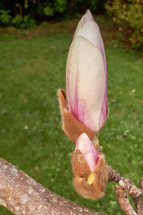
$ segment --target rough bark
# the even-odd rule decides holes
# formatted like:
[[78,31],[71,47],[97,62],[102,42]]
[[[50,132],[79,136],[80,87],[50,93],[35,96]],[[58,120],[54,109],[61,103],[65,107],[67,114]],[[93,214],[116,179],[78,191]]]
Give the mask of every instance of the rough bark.
[[8,209],[16,215],[102,215],[102,214],[86,208],[79,206],[72,202],[61,197],[47,189],[30,177],[23,172],[19,170],[14,166],[4,159],[0,158],[0,205],[2,205]]
[[[82,207],[70,201],[63,198],[52,192],[21,171],[4,159],[0,158],[0,205],[2,205],[8,209],[16,215],[77,215],[102,215],[101,213]],[[132,184],[131,180],[123,177],[109,166],[107,164],[108,172],[108,177],[109,181],[114,181],[118,183],[115,187],[117,199],[120,206],[126,215],[143,215],[143,179],[141,179],[139,184],[139,188]],[[128,197],[130,194],[136,206],[136,212],[133,208],[129,201]]]
[[138,215],[133,208],[130,203],[128,198],[129,192],[129,190],[124,182],[124,181],[121,180],[119,183],[120,184],[115,186],[115,187],[117,199],[120,206],[125,213],[127,215]]
[[136,210],[138,215],[143,215],[143,179],[141,179],[139,183],[139,187],[141,188],[137,188],[136,186],[132,186],[132,188],[130,190],[130,194],[135,204]]
[[[114,170],[110,167],[112,166],[107,165],[108,171],[108,180],[110,181],[114,181],[120,184],[115,186],[116,194],[117,199],[120,206],[125,213],[127,215],[143,215],[143,179],[140,180],[139,184],[139,188],[134,185],[133,184],[131,180],[127,178],[125,178],[118,173]],[[128,197],[130,194],[135,204],[136,212],[133,208],[129,201]]]

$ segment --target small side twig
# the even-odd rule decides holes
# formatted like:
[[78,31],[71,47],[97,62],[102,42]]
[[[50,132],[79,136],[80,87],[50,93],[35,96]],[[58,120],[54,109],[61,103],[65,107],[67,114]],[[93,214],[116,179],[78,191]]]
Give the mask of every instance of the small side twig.
[[135,187],[137,186],[132,186],[130,190],[130,194],[135,204],[137,213],[139,215],[143,215],[143,179],[141,179],[139,183],[139,188]]
[[113,169],[112,168],[111,166],[107,165],[108,171],[108,179],[109,181],[113,181],[118,183],[120,180],[124,180],[124,177],[123,177]]
[[137,215],[137,214],[134,210],[130,203],[128,198],[129,192],[129,190],[125,182],[121,180],[120,182],[119,180],[119,185],[116,185],[115,187],[117,199],[120,206],[125,213],[127,215]]
[[[143,179],[140,180],[139,187],[141,188],[138,188],[134,185],[133,184],[131,180],[127,178],[125,178],[118,173],[113,169],[112,170],[111,166],[107,165],[108,171],[108,173],[109,181],[113,181],[118,183],[120,185],[116,185],[115,187],[117,199],[120,206],[125,213],[127,215],[143,215]],[[131,205],[128,198],[128,197],[130,194],[135,204],[136,209],[136,213],[135,211]]]

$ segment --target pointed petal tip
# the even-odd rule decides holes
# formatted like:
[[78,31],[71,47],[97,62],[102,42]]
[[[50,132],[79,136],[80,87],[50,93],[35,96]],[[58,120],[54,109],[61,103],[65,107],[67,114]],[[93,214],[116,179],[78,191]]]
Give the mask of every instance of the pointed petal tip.
[[88,8],[84,16],[87,16],[89,19],[94,20],[94,19],[90,10]]
[[88,8],[85,13],[85,15],[91,15],[92,16],[91,12]]
[[89,9],[88,9],[83,16],[82,15],[81,22],[80,20],[82,27],[87,21],[91,21],[92,20],[93,22],[94,19]]

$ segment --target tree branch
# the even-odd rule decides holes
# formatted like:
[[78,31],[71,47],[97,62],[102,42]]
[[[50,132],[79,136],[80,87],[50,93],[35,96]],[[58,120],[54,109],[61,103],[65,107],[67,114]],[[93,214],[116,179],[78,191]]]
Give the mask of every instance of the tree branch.
[[120,206],[125,213],[127,215],[137,215],[137,214],[134,210],[130,203],[128,198],[129,192],[129,191],[124,181],[120,180],[122,181],[119,181],[119,185],[116,185],[115,187],[117,199]]
[[[45,215],[49,214],[56,215],[69,215],[67,214],[74,215],[80,215],[78,214],[87,215],[103,215],[100,213],[77,205],[77,204],[63,198],[52,192],[21,171],[4,159],[0,158],[0,205],[2,205],[8,209],[16,215]],[[141,179],[139,184],[139,188],[132,184],[131,180],[123,177],[108,165],[107,165],[109,176],[109,181],[114,181],[118,183],[115,187],[117,199],[120,206],[126,215],[143,215],[143,179]],[[131,205],[128,198],[130,194],[136,206],[136,213]]]
[[136,186],[132,186],[130,190],[130,194],[135,204],[136,210],[138,214],[139,215],[143,215],[143,179],[141,179],[139,183],[139,187],[141,188],[137,188]]
[[78,214],[87,215],[102,215],[102,214],[86,208],[77,205],[77,204],[63,198],[52,192],[38,183],[33,179],[27,175],[23,172],[19,170],[14,166],[7,161],[1,158],[0,159],[0,205],[2,205],[8,209],[16,215],[45,215],[49,214],[54,215],[80,215]]
[[[108,169],[108,180],[110,181],[114,181],[118,183],[120,185],[116,185],[115,187],[117,199],[120,206],[125,213],[127,215],[143,215],[143,179],[140,180],[139,184],[139,188],[138,188],[134,185],[133,184],[131,180],[127,178],[125,178],[118,173],[114,170],[110,167],[112,166],[107,165]],[[136,213],[135,211],[131,205],[128,198],[128,197],[130,194],[135,204],[136,209]]]

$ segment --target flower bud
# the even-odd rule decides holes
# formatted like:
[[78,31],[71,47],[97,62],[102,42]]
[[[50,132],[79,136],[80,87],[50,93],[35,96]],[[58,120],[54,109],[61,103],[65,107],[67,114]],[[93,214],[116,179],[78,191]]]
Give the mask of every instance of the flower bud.
[[107,114],[107,74],[106,61],[103,42],[98,25],[94,21],[91,14],[88,10],[80,21],[78,25],[71,45],[68,56],[66,70],[66,89],[68,105],[69,112],[73,114],[77,119],[93,131],[97,132],[103,127]]
[[79,22],[70,48],[67,60],[66,71],[66,93],[60,89],[58,93],[59,97],[63,124],[62,126],[64,131],[71,141],[76,142],[77,138],[83,133],[86,133],[90,139],[93,139],[98,131],[102,128],[105,122],[107,114],[107,74],[106,61],[103,42],[98,25],[94,21],[89,9]]
[[108,170],[103,153],[98,154],[92,143],[86,134],[82,134],[77,140],[76,145],[76,147],[72,157],[72,168],[74,175],[73,183],[76,191],[83,197],[86,198],[96,199],[102,197],[104,194],[106,187],[106,186],[108,179]]

